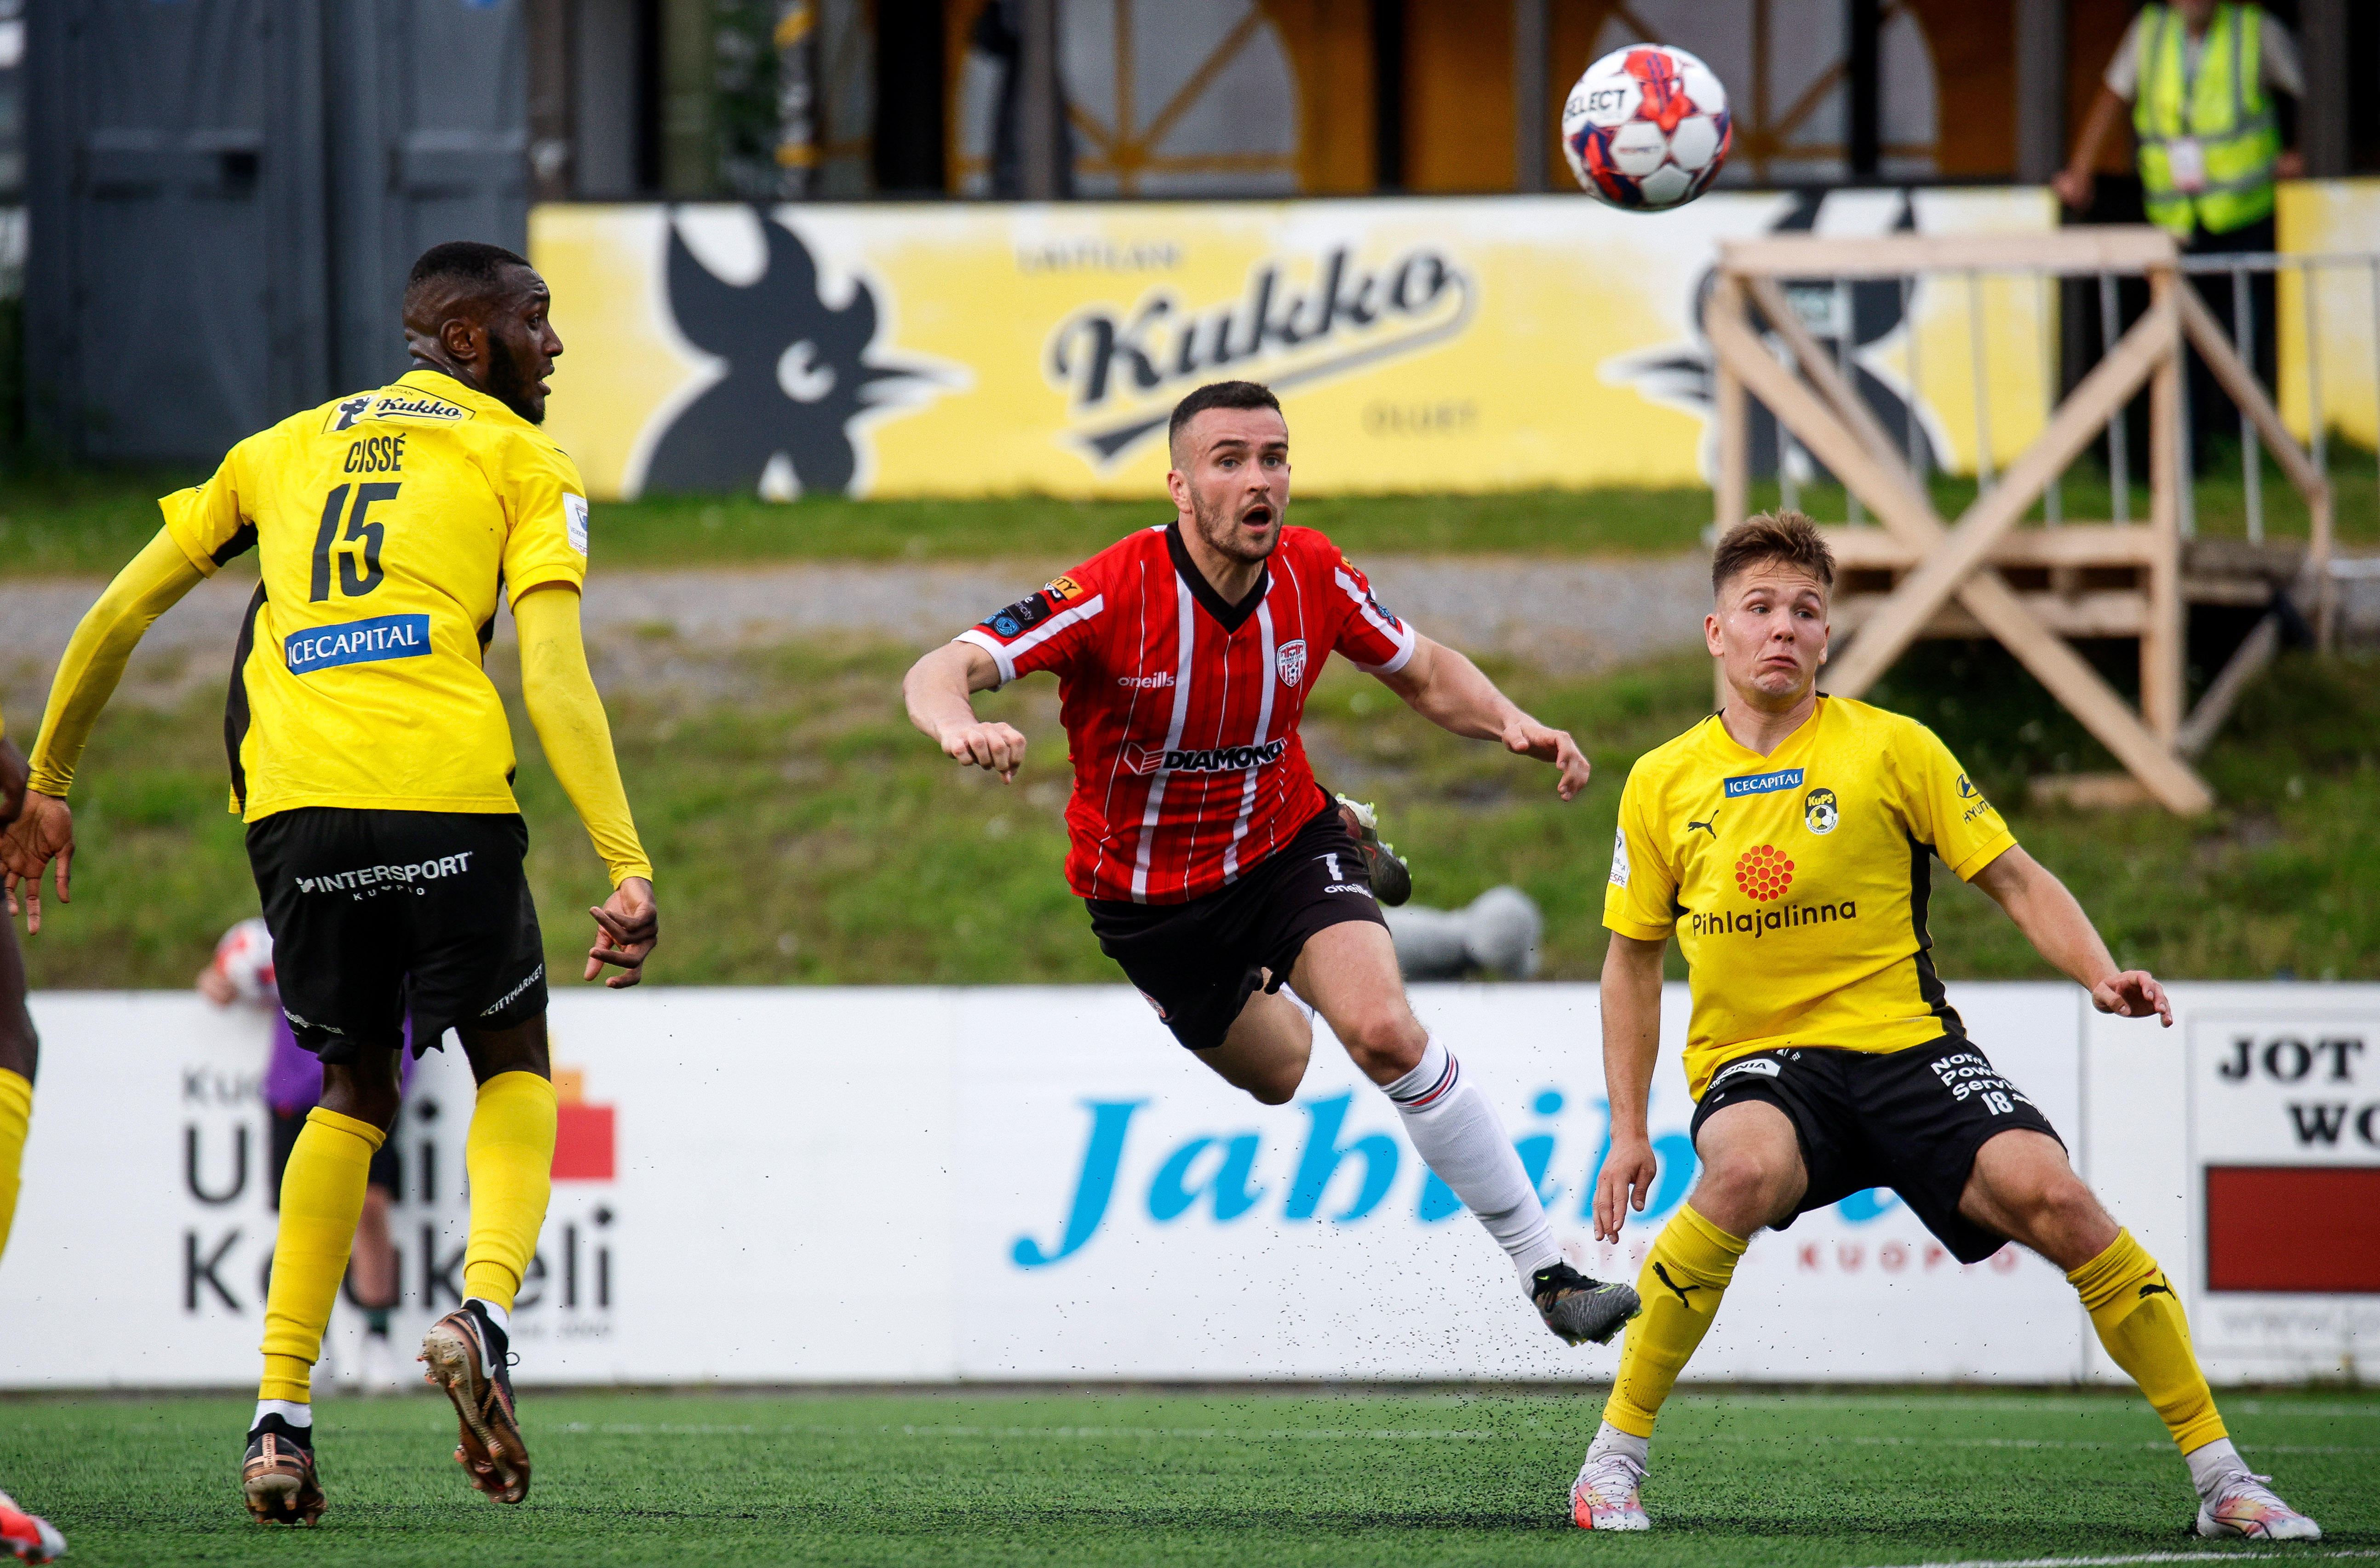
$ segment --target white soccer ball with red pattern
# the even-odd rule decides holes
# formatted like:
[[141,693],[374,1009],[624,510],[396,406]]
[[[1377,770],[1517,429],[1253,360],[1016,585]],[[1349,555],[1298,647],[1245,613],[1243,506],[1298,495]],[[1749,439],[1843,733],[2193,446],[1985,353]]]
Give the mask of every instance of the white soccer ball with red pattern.
[[1688,52],[1666,45],[1638,44],[1612,52],[1592,65],[1569,93],[1563,108],[1561,128],[1565,156],[1583,188],[1611,206],[1639,211],[1660,211],[1682,205],[1708,189],[1724,162],[1732,139],[1726,93],[1715,73]]
[[216,972],[228,982],[240,1001],[253,1004],[270,1002],[275,993],[276,981],[273,941],[266,921],[260,917],[245,919],[228,930],[218,942],[212,962]]

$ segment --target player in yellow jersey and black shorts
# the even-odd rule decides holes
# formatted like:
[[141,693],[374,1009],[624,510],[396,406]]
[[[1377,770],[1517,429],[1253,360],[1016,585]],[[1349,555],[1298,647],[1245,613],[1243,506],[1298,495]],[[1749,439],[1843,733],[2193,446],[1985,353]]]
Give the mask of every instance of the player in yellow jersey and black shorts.
[[1663,953],[1673,933],[1687,961],[1693,1009],[1684,1055],[1702,1175],[1647,1255],[1613,1393],[1571,1495],[1575,1523],[1593,1529],[1647,1529],[1639,1493],[1658,1412],[1710,1323],[1750,1236],[1870,1187],[1891,1186],[1955,1257],[1973,1263],[2014,1240],[2065,1269],[2111,1358],[2134,1379],[2174,1436],[2199,1493],[2201,1535],[2313,1539],[2320,1531],[2251,1475],[2226,1434],[2174,1294],[2155,1260],[2109,1217],[2070,1166],[2062,1142],[2038,1108],[1970,1040],[1935,971],[1925,919],[1931,860],[1993,896],[2046,960],[2086,988],[2100,1012],[2172,1022],[2162,989],[2146,971],[2120,970],[2071,893],[2023,851],[1939,739],[1920,723],[1815,688],[1827,650],[1833,559],[1807,517],[1754,517],[1721,539],[1713,562],[1714,609],[1704,628],[1728,686],[1724,709],[1635,762],[1624,789],[1604,914],[1611,937],[1600,984],[1612,1144],[1595,1193],[1597,1235],[1617,1242],[1627,1208],[1644,1209],[1658,1172],[1647,1131],[1648,1089],[1658,1049]]
[[653,893],[581,641],[578,610],[589,546],[585,489],[572,462],[540,431],[557,339],[543,282],[522,258],[492,246],[457,242],[432,248],[412,268],[404,301],[405,334],[418,368],[395,383],[300,413],[237,444],[207,483],[164,498],[164,528],[115,580],[78,629],[61,663],[34,753],[28,805],[0,851],[35,930],[43,866],[64,901],[74,837],[65,797],[91,728],[146,626],[203,577],[253,547],[262,576],[239,639],[225,714],[234,809],[246,819],[249,857],[274,944],[279,996],[298,1040],[324,1062],[324,1089],[286,1165],[266,1316],[263,1379],[242,1470],[246,1502],[259,1522],[312,1523],[325,1505],[314,1465],[310,1380],[362,1209],[369,1163],[398,1109],[397,1057],[408,1013],[417,1052],[456,1030],[480,1086],[466,1148],[472,1206],[462,1307],[430,1329],[421,1355],[462,1420],[457,1461],[493,1501],[518,1502],[530,1477],[507,1372],[509,1314],[549,1199],[557,1114],[546,1046],[543,946],[522,864],[528,836],[510,788],[516,760],[504,709],[482,664],[501,601],[510,602],[519,634],[523,696],[545,752],[612,875],[585,978],[632,986],[658,934]]
[[[38,1061],[38,1038],[26,1004],[27,986],[21,954],[11,928],[0,921],[0,1255],[5,1255],[18,1201],[22,1154],[30,1125],[33,1085]],[[0,1492],[0,1549],[23,1561],[47,1563],[65,1551],[64,1538],[45,1520],[23,1512],[6,1492]],[[0,826],[14,821],[21,809],[28,782],[28,764],[19,748],[5,735],[5,719],[0,719]]]

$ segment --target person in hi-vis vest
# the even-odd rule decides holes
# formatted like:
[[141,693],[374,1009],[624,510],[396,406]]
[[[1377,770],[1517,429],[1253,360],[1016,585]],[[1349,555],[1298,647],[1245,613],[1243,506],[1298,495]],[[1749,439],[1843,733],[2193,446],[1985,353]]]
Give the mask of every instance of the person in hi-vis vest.
[[[2298,45],[2289,31],[2260,6],[2224,0],[2180,0],[2142,6],[2107,67],[2069,164],[2052,182],[2058,196],[2071,209],[2094,205],[2094,169],[2106,140],[2129,104],[2146,216],[2194,253],[2263,253],[2275,249],[2275,181],[2302,175],[2300,155],[2284,149],[2275,94],[2302,100],[2303,74]],[[2237,434],[2235,407],[2192,355],[2191,383],[2193,447],[2204,465],[2208,434]],[[2273,382],[2273,276],[2252,273],[2255,370],[2268,387]],[[2202,295],[2229,332],[2233,329],[2231,280],[2219,274],[2199,279]]]

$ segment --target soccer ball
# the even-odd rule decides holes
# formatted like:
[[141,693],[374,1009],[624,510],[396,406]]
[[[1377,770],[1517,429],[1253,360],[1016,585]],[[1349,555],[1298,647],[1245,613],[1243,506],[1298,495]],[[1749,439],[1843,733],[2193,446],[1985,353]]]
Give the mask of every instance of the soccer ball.
[[1643,44],[1614,51],[1591,66],[1572,90],[1564,105],[1561,126],[1564,152],[1576,177],[1585,191],[1610,205],[1643,212],[1678,207],[1702,194],[1718,176],[1731,141],[1725,91],[1715,74],[1695,56],[1673,46]]
[[219,941],[212,962],[216,972],[227,979],[240,1001],[255,1005],[272,1001],[276,985],[273,940],[264,918],[249,918],[230,928]]

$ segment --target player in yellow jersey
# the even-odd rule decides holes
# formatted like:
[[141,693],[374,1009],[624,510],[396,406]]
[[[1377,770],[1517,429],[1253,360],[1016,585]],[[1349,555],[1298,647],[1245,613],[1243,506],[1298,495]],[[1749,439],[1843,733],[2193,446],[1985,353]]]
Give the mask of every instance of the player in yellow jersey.
[[1639,1494],[1658,1411],[1709,1325],[1750,1236],[1873,1186],[1891,1186],[1962,1263],[1981,1260],[2012,1239],[2067,1270],[2109,1356],[2134,1379],[2172,1433],[2199,1493],[2201,1535],[2314,1539],[2320,1531],[2252,1476],[2227,1436],[2167,1276],[2077,1177],[2050,1123],[1967,1036],[1934,970],[1925,919],[1931,858],[1995,898],[2045,958],[2085,987],[2099,1012],[2172,1022],[2162,989],[2146,971],[2119,969],[2072,893],[2023,851],[1939,739],[1920,723],[1815,688],[1827,650],[1833,560],[1809,519],[1792,513],[1742,523],[1718,543],[1706,637],[1728,685],[1724,710],[1637,760],[1624,788],[1604,913],[1611,937],[1600,984],[1612,1146],[1596,1188],[1597,1235],[1616,1242],[1628,1206],[1644,1209],[1658,1172],[1645,1118],[1658,1043],[1663,952],[1673,931],[1687,960],[1693,1007],[1685,1055],[1701,1177],[1651,1248],[1637,1285],[1645,1309],[1627,1330],[1618,1378],[1571,1498],[1581,1528],[1647,1529]]
[[262,1351],[265,1367],[242,1474],[247,1504],[261,1522],[312,1523],[325,1506],[313,1462],[310,1380],[362,1208],[368,1168],[398,1108],[396,1058],[408,1012],[417,1052],[456,1029],[480,1086],[466,1148],[472,1209],[462,1305],[429,1331],[421,1356],[462,1420],[457,1460],[493,1501],[518,1502],[530,1478],[507,1371],[509,1314],[547,1207],[558,1114],[548,1063],[542,940],[522,866],[528,835],[509,786],[516,761],[505,713],[481,662],[501,600],[509,601],[519,631],[523,696],[543,748],[613,877],[584,976],[633,986],[658,934],[653,893],[580,638],[578,609],[589,545],[585,490],[571,461],[540,431],[557,339],[544,283],[521,257],[486,244],[433,247],[412,268],[404,301],[405,334],[418,367],[396,383],[298,414],[237,445],[210,481],[163,499],[165,525],[83,619],[62,661],[34,753],[29,805],[0,850],[36,930],[42,869],[54,861],[56,896],[67,899],[73,834],[65,796],[90,730],[146,626],[206,575],[254,547],[262,576],[239,640],[225,718],[233,794],[274,946],[280,999],[298,1042],[323,1059],[323,1096],[300,1133],[285,1174]]
[[[27,988],[22,957],[11,928],[0,921],[0,1254],[5,1254],[18,1195],[22,1153],[29,1129],[39,1040],[26,1005]],[[49,1562],[65,1550],[64,1538],[47,1521],[23,1512],[6,1493],[0,1491],[0,1547],[23,1562]],[[5,735],[5,719],[0,719],[0,826],[14,821],[21,810],[28,781],[28,765],[19,748]]]

